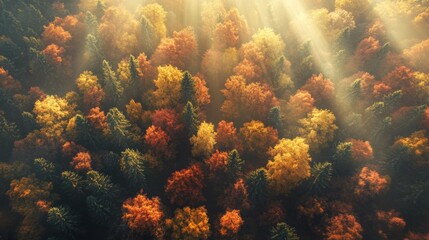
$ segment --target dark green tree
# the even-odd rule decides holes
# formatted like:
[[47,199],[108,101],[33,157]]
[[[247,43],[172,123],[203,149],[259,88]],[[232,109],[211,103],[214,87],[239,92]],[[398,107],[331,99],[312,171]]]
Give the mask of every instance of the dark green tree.
[[22,113],[23,129],[25,133],[28,133],[33,131],[38,128],[38,125],[32,113],[28,112],[22,112]]
[[233,149],[233,150],[229,152],[227,159],[227,172],[228,176],[232,179],[236,179],[242,172],[242,167],[244,164],[244,160],[241,159],[239,153],[236,149]]
[[336,148],[336,151],[333,156],[333,167],[336,173],[340,174],[341,175],[347,175],[353,173],[354,169],[352,158],[352,143],[350,142],[343,142],[339,144],[338,144]]
[[65,194],[69,199],[78,199],[83,195],[84,191],[84,182],[83,177],[76,173],[76,172],[69,171],[65,171],[61,173],[61,187]]
[[130,80],[130,87],[131,89],[135,89],[140,79],[139,74],[137,68],[138,70],[138,64],[134,56],[132,55],[130,55],[129,62],[129,69],[131,77]]
[[183,121],[188,134],[188,137],[190,137],[197,134],[199,123],[199,120],[196,108],[194,108],[193,104],[189,101],[188,101],[184,108],[182,115]]
[[188,103],[186,102],[190,102],[194,105],[197,106],[196,95],[195,83],[194,82],[191,75],[188,71],[185,71],[184,75],[183,73],[183,76],[181,84],[181,102],[184,104]]
[[87,50],[89,54],[88,66],[89,70],[91,70],[95,73],[100,73],[100,67],[104,58],[104,56],[97,37],[91,33],[86,36],[85,45]]
[[86,175],[86,189],[88,194],[103,200],[107,201],[111,201],[117,198],[118,196],[119,191],[118,187],[114,184],[112,182],[110,177],[101,173],[97,171],[91,170],[93,171],[88,171]]
[[311,176],[309,180],[308,179],[309,185],[309,192],[312,193],[318,194],[323,193],[324,190],[328,188],[331,180],[333,167],[332,169],[332,163],[326,162],[322,162],[324,163],[315,163],[311,168]]
[[77,216],[71,212],[72,211],[68,208],[60,206],[61,207],[53,207],[48,211],[47,218],[47,223],[52,229],[55,233],[55,235],[61,236],[62,238],[69,239],[76,239],[80,231],[79,229]]
[[121,157],[119,161],[119,166],[122,173],[125,178],[130,181],[132,185],[140,188],[144,186],[146,178],[145,177],[145,172],[144,159],[141,153],[137,150],[127,149],[121,153]]
[[19,139],[20,135],[19,131],[15,123],[11,122],[8,121],[5,117],[4,113],[0,111],[0,145],[1,143],[0,152],[0,156],[4,156],[3,157],[7,154],[9,154],[15,140]]
[[86,203],[91,221],[99,225],[103,225],[107,224],[111,220],[112,214],[112,208],[109,203],[98,198],[93,196],[88,196],[86,199]]
[[85,117],[77,113],[75,121],[76,127],[76,142],[86,147],[86,148],[93,149],[99,147],[99,143],[100,143],[98,136],[95,130],[88,122]]
[[110,101],[111,106],[114,106],[118,104],[123,94],[124,89],[117,78],[115,73],[111,68],[110,64],[105,60],[104,60],[102,64],[103,74],[104,88],[107,97]]
[[268,180],[267,173],[266,169],[262,168],[260,168],[251,172],[250,172],[246,180],[246,184],[249,196],[249,198],[255,206],[263,206],[263,205],[266,201],[268,197]]
[[112,139],[117,148],[123,149],[128,146],[133,145],[138,137],[139,132],[133,131],[131,123],[126,118],[123,113],[116,108],[111,108],[106,117],[108,126],[110,130]]
[[37,177],[43,180],[48,181],[52,181],[55,175],[55,165],[51,162],[50,162],[43,158],[36,158],[34,161],[34,169],[37,175]]
[[267,117],[267,121],[268,125],[273,127],[273,128],[277,129],[280,138],[282,135],[283,129],[282,125],[282,121],[281,117],[280,108],[278,107],[274,107],[270,109],[270,110]]
[[283,222],[279,222],[281,223],[277,223],[277,225],[272,228],[270,232],[270,239],[273,240],[299,240],[299,238],[294,228]]

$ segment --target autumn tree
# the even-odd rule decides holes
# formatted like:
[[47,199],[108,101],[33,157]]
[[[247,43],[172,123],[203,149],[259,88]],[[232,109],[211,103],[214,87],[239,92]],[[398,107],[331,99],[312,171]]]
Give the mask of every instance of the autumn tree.
[[278,141],[277,131],[271,127],[265,127],[264,123],[257,121],[253,121],[244,123],[242,128],[240,129],[240,133],[244,143],[245,150],[254,153],[264,154],[268,149],[270,147],[277,143]]
[[166,23],[166,17],[167,13],[161,5],[156,3],[152,3],[154,4],[149,4],[144,6],[140,11],[140,12],[147,20],[153,28],[156,34],[157,39],[161,39],[166,37],[167,32]]
[[211,154],[211,156],[204,161],[205,163],[208,167],[209,172],[209,176],[210,178],[214,178],[219,175],[226,172],[228,164],[228,153],[226,152],[221,152],[217,149],[215,152]]
[[295,123],[298,119],[305,118],[309,112],[310,113],[313,110],[315,101],[314,99],[308,91],[298,90],[295,94],[290,97],[288,101],[284,110],[284,114],[286,119],[289,124],[295,124]]
[[173,148],[172,147],[171,138],[159,127],[152,125],[146,131],[145,138],[145,143],[150,149],[150,150],[155,156],[164,157],[168,159],[172,158],[174,154]]
[[352,0],[336,0],[335,3],[335,7],[341,9],[343,9],[353,14],[354,18],[357,20],[366,14],[369,10],[371,6],[370,1],[366,0],[350,1]]
[[249,29],[245,18],[239,13],[238,9],[234,8],[227,12],[223,18],[223,21],[218,23],[214,26],[211,26],[214,28],[212,33],[213,35],[213,48],[221,50],[232,47],[237,47],[249,37],[250,30]]
[[166,219],[166,225],[172,232],[170,237],[173,239],[187,239],[191,240],[204,239],[208,239],[211,233],[210,228],[209,220],[206,208],[204,206],[196,208],[185,207],[182,209],[176,209],[173,218]]
[[305,85],[301,87],[301,91],[308,91],[315,100],[317,105],[319,106],[323,106],[326,104],[331,104],[335,98],[335,90],[334,85],[331,80],[327,79],[324,78],[323,74],[318,74],[320,75],[312,75],[312,77],[307,81]]
[[226,171],[228,175],[231,179],[234,179],[238,177],[242,172],[242,168],[244,164],[244,160],[241,159],[240,156],[239,152],[235,149],[234,149],[228,153],[228,156],[226,161],[227,163],[227,167]]
[[382,194],[382,193],[386,192],[390,184],[390,178],[387,176],[380,176],[378,172],[374,170],[372,170],[367,167],[363,167],[357,177],[357,185],[354,190],[354,194],[360,197],[370,197]]
[[300,125],[299,132],[300,136],[303,137],[310,146],[311,150],[315,152],[318,152],[330,142],[334,139],[334,134],[338,127],[334,124],[335,120],[334,114],[328,110],[313,109],[311,113],[308,114],[306,118],[299,120]]
[[229,208],[241,210],[246,210],[250,208],[250,205],[248,197],[248,192],[245,184],[243,179],[239,178],[228,187],[225,190],[223,198],[220,199],[219,202],[223,207],[227,209]]
[[183,74],[178,68],[170,65],[164,66],[158,66],[158,77],[154,81],[156,89],[153,93],[155,100],[154,104],[159,107],[173,107],[177,105],[180,101],[181,95],[181,85]]
[[239,231],[244,222],[240,214],[240,210],[227,210],[220,218],[220,227],[219,232],[221,236],[232,236],[236,235]]
[[353,215],[349,214],[340,214],[333,217],[329,220],[329,224],[326,230],[326,238],[329,240],[334,240],[345,239],[349,240],[356,239],[362,239],[362,235],[361,235],[363,230],[361,225]]
[[55,175],[55,169],[56,171],[55,165],[51,162],[43,158],[35,158],[33,164],[35,169],[34,169],[38,178],[47,181],[52,181]]
[[153,125],[159,127],[164,131],[172,138],[177,138],[182,132],[184,127],[182,122],[181,121],[181,117],[179,113],[178,113],[173,109],[169,109],[165,108],[167,109],[157,109],[151,116],[151,120]]
[[157,197],[148,198],[146,194],[139,194],[133,198],[128,198],[122,205],[122,219],[126,222],[128,226],[132,231],[144,233],[149,231],[152,235],[156,235],[156,229],[161,225],[164,214],[162,207],[161,200]]
[[428,72],[429,71],[428,64],[429,63],[427,57],[426,59],[427,54],[429,51],[429,40],[427,39],[415,44],[415,45],[409,48],[404,50],[404,54],[405,56],[409,61],[413,67],[420,71]]
[[195,61],[198,54],[198,43],[194,31],[190,26],[180,31],[173,33],[173,38],[163,38],[153,54],[150,60],[156,65],[171,65],[176,67],[180,69],[191,69],[195,67]]
[[92,170],[91,163],[91,157],[89,153],[90,152],[79,152],[73,158],[70,164],[74,169],[75,170],[79,172],[83,172],[87,171]]
[[216,134],[214,131],[214,125],[210,123],[202,122],[198,128],[197,134],[192,136],[190,139],[190,142],[192,146],[192,155],[196,157],[202,157],[204,158],[209,156],[212,152],[216,143],[215,138]]
[[234,123],[232,122],[228,122],[223,120],[218,123],[216,134],[216,146],[221,150],[228,150],[237,149],[239,152],[243,150],[243,147],[240,139],[237,133],[237,129],[234,127]]
[[69,199],[76,198],[80,198],[82,195],[84,191],[84,181],[83,177],[78,174],[78,173],[70,171],[65,171],[61,173],[60,180],[60,186],[65,196],[71,198]]
[[381,211],[381,210],[376,212],[377,227],[375,228],[378,230],[377,233],[381,239],[387,239],[391,238],[395,236],[399,236],[405,227],[406,223],[404,219],[400,217],[398,212],[394,210],[386,211]]
[[166,194],[172,204],[182,205],[181,206],[190,204],[194,205],[205,200],[202,191],[204,187],[204,177],[203,173],[201,169],[198,165],[194,165],[182,170],[174,172],[168,179],[165,189]]
[[310,177],[310,166],[309,164],[311,160],[309,153],[309,146],[303,138],[296,138],[292,140],[288,139],[281,139],[279,143],[274,148],[270,148],[269,153],[272,158],[267,165],[267,173],[271,186],[276,193],[281,194],[286,194],[295,187],[299,185],[302,181]]

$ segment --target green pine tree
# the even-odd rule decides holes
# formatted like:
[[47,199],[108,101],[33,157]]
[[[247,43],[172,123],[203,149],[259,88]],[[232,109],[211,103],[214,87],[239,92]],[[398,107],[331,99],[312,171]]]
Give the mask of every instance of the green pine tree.
[[309,180],[309,191],[312,193],[318,194],[323,193],[324,190],[328,188],[331,180],[333,167],[332,169],[332,163],[326,162],[322,162],[324,163],[316,163],[312,166],[311,171],[311,176]]
[[262,168],[260,168],[249,173],[249,174],[246,180],[246,184],[249,196],[249,198],[255,206],[262,206],[266,201],[268,197],[268,178],[266,169]]
[[299,238],[294,228],[283,222],[279,222],[281,223],[277,223],[277,225],[272,228],[270,232],[270,239],[273,240],[299,240]]
[[242,169],[242,167],[244,164],[244,160],[241,159],[239,153],[236,149],[233,149],[233,150],[229,152],[227,159],[227,172],[228,176],[232,179],[236,179],[241,173]]
[[188,134],[188,137],[190,137],[196,134],[198,130],[199,122],[197,111],[194,107],[192,103],[188,101],[184,108],[182,115],[183,121]]
[[115,73],[111,68],[110,64],[105,60],[104,60],[102,64],[103,73],[104,87],[105,92],[107,97],[110,101],[111,106],[117,105],[119,102],[123,94],[124,89],[117,78]]
[[181,102],[184,104],[188,102],[190,102],[194,105],[196,106],[197,104],[196,97],[196,93],[195,84],[190,73],[187,71],[184,72],[181,84]]
[[129,149],[127,149],[121,153],[121,157],[119,161],[119,163],[120,169],[124,177],[129,181],[130,181],[133,186],[144,186],[146,178],[145,177],[145,172],[144,159],[141,153],[137,150]]

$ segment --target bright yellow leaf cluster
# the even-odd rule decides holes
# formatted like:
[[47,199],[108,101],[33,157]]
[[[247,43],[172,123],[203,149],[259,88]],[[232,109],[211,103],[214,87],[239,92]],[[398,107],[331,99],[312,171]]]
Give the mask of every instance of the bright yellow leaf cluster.
[[84,71],[84,72],[80,74],[78,78],[76,80],[76,84],[80,92],[84,93],[85,92],[89,90],[92,90],[94,87],[101,88],[101,87],[98,81],[98,77],[95,75],[90,71]]
[[331,111],[327,110],[314,109],[306,116],[308,117],[298,121],[301,126],[299,129],[300,136],[306,139],[306,141],[310,146],[311,150],[315,152],[319,152],[321,148],[325,147],[328,143],[334,139],[334,133],[338,128],[334,123],[336,119],[334,114]]
[[199,127],[197,134],[192,136],[190,140],[192,147],[192,155],[195,156],[208,157],[213,152],[216,142],[215,140],[216,134],[214,130],[214,124],[210,123],[203,122]]
[[306,179],[310,176],[310,166],[309,164],[311,160],[309,153],[309,146],[305,141],[305,139],[299,137],[292,140],[288,139],[281,139],[277,145],[269,150],[269,154],[274,158],[267,163],[267,172],[271,187],[272,187],[277,194],[286,194],[295,187],[302,181]]
[[158,107],[162,107],[177,106],[181,96],[181,82],[183,77],[183,73],[177,68],[168,64],[167,66],[158,66],[158,76],[156,80],[154,80],[155,85],[157,89],[153,92],[155,99],[155,103]]

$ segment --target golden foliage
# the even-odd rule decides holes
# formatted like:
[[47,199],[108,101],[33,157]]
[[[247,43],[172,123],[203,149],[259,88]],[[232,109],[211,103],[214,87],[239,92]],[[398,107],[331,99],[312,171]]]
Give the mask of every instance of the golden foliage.
[[196,208],[185,207],[182,209],[176,209],[174,217],[166,220],[166,224],[168,228],[170,228],[172,232],[171,237],[173,239],[193,240],[204,239],[208,239],[210,235],[210,227],[209,220],[206,208],[203,206]]
[[267,170],[268,178],[270,181],[271,186],[276,193],[281,194],[287,194],[292,189],[300,184],[304,180],[310,177],[310,164],[311,159],[309,153],[309,146],[303,138],[296,138],[292,140],[288,139],[281,139],[278,144],[269,150],[269,153],[272,158],[267,165]]
[[224,215],[221,216],[220,221],[220,227],[219,231],[222,236],[232,236],[236,234],[237,234],[244,222],[242,218],[241,219],[240,211],[238,210],[227,210]]
[[207,157],[211,154],[214,149],[214,145],[216,144],[216,139],[215,141],[216,134],[214,130],[214,125],[211,123],[202,122],[199,127],[198,130],[197,134],[192,136],[190,140],[192,147],[192,155],[196,157],[198,156],[203,158]]
[[176,106],[179,102],[181,95],[181,82],[183,77],[183,73],[176,67],[169,65],[165,66],[158,66],[158,76],[154,83],[157,89],[153,93],[155,98],[155,102],[156,106],[161,107],[170,107]]

